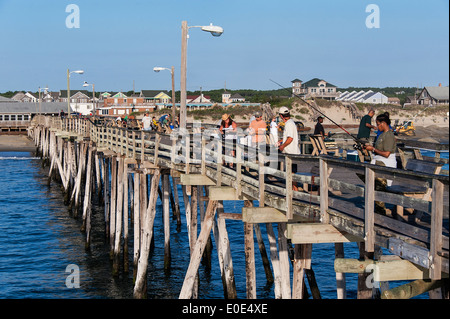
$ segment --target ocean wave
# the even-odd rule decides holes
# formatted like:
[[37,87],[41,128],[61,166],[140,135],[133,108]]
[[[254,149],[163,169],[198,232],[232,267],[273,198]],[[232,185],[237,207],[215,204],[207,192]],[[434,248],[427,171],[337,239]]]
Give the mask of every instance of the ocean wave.
[[32,160],[41,159],[38,157],[18,157],[14,156],[8,157],[9,156],[5,157],[1,157],[0,155],[0,160]]

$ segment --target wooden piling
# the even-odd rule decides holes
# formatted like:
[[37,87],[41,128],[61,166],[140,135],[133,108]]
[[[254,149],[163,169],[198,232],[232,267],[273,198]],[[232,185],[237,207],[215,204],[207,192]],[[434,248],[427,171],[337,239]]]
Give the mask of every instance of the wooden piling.
[[91,222],[92,206],[91,202],[92,186],[92,173],[93,169],[92,165],[93,159],[93,151],[92,147],[89,147],[88,158],[88,162],[86,170],[86,178],[85,193],[83,205],[83,224],[85,225],[86,233],[86,249],[90,249],[91,227]]
[[199,267],[202,255],[212,228],[213,220],[216,210],[218,202],[214,200],[210,200],[205,214],[205,219],[200,233],[193,249],[191,256],[190,262],[181,291],[179,297],[181,299],[191,299],[195,281],[197,275],[198,267]]
[[217,210],[218,214],[216,220],[214,224],[213,233],[216,245],[221,273],[222,281],[224,290],[224,294],[225,298],[230,299],[236,299],[237,297],[236,287],[230,245],[228,234],[226,226],[226,221],[223,217],[223,202],[218,200]]
[[181,229],[181,218],[180,207],[178,191],[178,182],[179,178],[172,176],[172,179],[173,189],[171,192],[172,196],[174,200],[175,208],[175,210],[174,210],[177,222],[177,231],[179,232]]
[[270,256],[272,264],[272,267],[274,275],[274,293],[276,299],[281,299],[283,296],[281,286],[281,272],[276,241],[276,237],[271,223],[266,223],[266,231],[268,236],[270,251]]
[[105,229],[105,237],[109,239],[110,233],[110,195],[111,191],[110,180],[110,166],[111,158],[109,157],[105,157],[104,160],[104,172],[103,176],[104,194],[103,192],[104,198],[104,207]]
[[[345,273],[336,272],[336,277],[337,295],[337,299],[346,299],[346,278]],[[336,243],[335,246],[335,259],[338,258],[344,258],[345,256],[344,251],[344,247],[343,243]]]
[[[205,194],[206,196],[204,197],[204,189],[208,194],[208,192],[205,186],[199,186],[199,189],[197,193],[197,200],[200,212],[200,218],[202,222],[203,222],[205,214],[205,202],[203,198],[207,198],[207,194]],[[211,268],[211,264],[212,244],[211,235],[210,237],[209,235],[207,244],[205,248],[205,251],[202,257],[202,264],[206,269],[210,270]],[[207,205],[207,200],[206,203]]]
[[[372,299],[373,292],[371,287],[368,287],[366,283],[367,277],[371,274],[367,272],[363,272],[365,273],[358,273],[358,277],[357,298],[360,299]],[[359,242],[359,255],[360,253],[359,259],[362,260],[373,260],[373,253],[367,252],[365,247],[365,243],[361,242],[360,244]]]
[[128,255],[129,255],[128,251],[129,231],[129,186],[128,182],[129,180],[128,167],[128,163],[125,158],[123,170],[123,189],[124,193],[123,198],[123,271],[128,274],[129,268]]
[[110,224],[109,223],[110,231],[109,235],[110,253],[110,257],[112,261],[114,254],[115,235],[116,231],[116,216],[117,200],[116,202],[117,196],[117,157],[111,157],[111,193],[109,218]]
[[261,231],[260,226],[259,224],[253,224],[253,226],[257,240],[258,246],[261,256],[267,282],[272,284],[274,280],[272,272],[270,266],[270,262],[263,239]]
[[139,299],[146,298],[147,294],[146,288],[148,260],[151,241],[153,234],[153,227],[156,211],[156,203],[158,195],[158,187],[160,179],[160,171],[156,169],[152,176],[150,194],[149,202],[142,221],[142,233],[140,254],[137,267],[137,272],[134,290],[134,298]]
[[286,235],[286,223],[278,223],[278,235],[279,255],[281,279],[281,284],[283,299],[290,299],[291,297],[290,273],[289,260],[287,241]]
[[[254,246],[254,242],[253,225],[244,221],[244,249],[245,257],[246,279],[246,292],[247,299],[256,299],[256,278],[255,263]],[[244,207],[252,207],[253,205],[248,201],[244,201]]]
[[168,174],[164,174],[163,177],[163,213],[164,235],[164,269],[167,270],[170,268],[171,261],[170,242],[170,222],[169,197],[169,193],[170,183]]
[[428,291],[442,287],[443,280],[416,280],[400,286],[393,288],[382,293],[381,299],[397,299],[395,300],[404,299],[410,299]]
[[133,243],[133,279],[135,282],[137,271],[137,266],[139,258],[140,252],[140,223],[141,225],[140,216],[140,204],[141,206],[140,199],[140,183],[141,179],[140,174],[135,169],[134,174],[134,196],[133,194],[134,199],[133,206],[134,206],[133,229],[133,236],[134,234]]
[[117,159],[118,163],[117,178],[116,182],[117,192],[117,197],[115,215],[115,230],[114,239],[113,262],[113,275],[118,277],[119,273],[119,264],[121,247],[122,231],[124,196],[124,159],[121,155]]

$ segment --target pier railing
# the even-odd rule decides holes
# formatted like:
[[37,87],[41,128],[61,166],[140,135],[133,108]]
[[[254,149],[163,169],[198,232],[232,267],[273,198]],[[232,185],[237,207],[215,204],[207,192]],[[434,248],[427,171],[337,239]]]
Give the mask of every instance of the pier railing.
[[[386,167],[351,161],[329,156],[291,155],[279,154],[265,146],[258,149],[238,144],[231,148],[219,138],[213,138],[200,132],[184,134],[166,134],[115,127],[105,127],[84,119],[64,119],[52,117],[36,118],[36,124],[54,130],[61,138],[88,139],[96,144],[97,151],[133,159],[137,162],[148,162],[155,166],[177,171],[194,183],[223,188],[222,194],[216,198],[250,199],[258,201],[259,208],[270,208],[279,211],[283,215],[265,215],[261,209],[258,214],[242,214],[242,220],[249,223],[288,222],[287,233],[293,244],[352,241],[364,242],[366,252],[374,252],[376,246],[387,248],[392,253],[429,270],[429,278],[440,280],[443,273],[449,274],[448,256],[449,244],[448,223],[448,198],[449,176]],[[332,225],[339,233],[338,239],[328,234],[306,239],[296,235],[297,229],[306,224]],[[426,190],[423,194],[419,192],[420,198],[414,198],[403,193],[393,192],[383,184],[386,179],[405,186],[419,185]],[[412,209],[415,215],[403,215],[404,210]],[[353,174],[361,178],[356,182],[347,177]],[[290,173],[293,165],[297,165],[297,174]],[[292,183],[299,185],[299,190],[293,190]],[[229,187],[229,194],[224,187]]]

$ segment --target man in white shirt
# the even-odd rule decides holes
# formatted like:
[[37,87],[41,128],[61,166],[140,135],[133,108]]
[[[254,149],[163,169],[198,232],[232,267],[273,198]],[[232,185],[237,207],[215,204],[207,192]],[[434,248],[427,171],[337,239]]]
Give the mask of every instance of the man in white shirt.
[[151,126],[152,120],[147,112],[146,114],[145,112],[145,115],[142,120],[143,127],[143,131],[149,131],[151,130]]
[[[299,145],[297,128],[295,123],[290,117],[290,110],[286,107],[280,107],[279,114],[283,122],[285,123],[282,142],[280,142],[279,150],[285,154],[291,154],[296,155],[300,154],[300,150]],[[292,173],[296,174],[297,170],[297,164],[292,163]],[[292,182],[293,190],[297,191],[299,190],[296,182]]]
[[281,144],[278,149],[283,153],[288,154],[296,154],[294,155],[300,154],[300,150],[299,145],[297,128],[295,123],[290,117],[290,110],[286,107],[280,107],[279,114],[284,123],[285,123],[283,135],[283,139]]

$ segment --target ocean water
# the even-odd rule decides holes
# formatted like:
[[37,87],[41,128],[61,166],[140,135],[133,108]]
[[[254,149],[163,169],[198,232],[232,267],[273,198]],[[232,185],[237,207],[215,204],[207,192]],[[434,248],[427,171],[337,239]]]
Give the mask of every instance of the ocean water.
[[[421,154],[424,156],[433,157],[435,157],[436,153],[435,151],[429,150],[421,150]],[[448,159],[449,157],[449,152],[447,151],[445,152],[441,152],[440,155],[441,158],[445,158]],[[446,164],[442,166],[442,170],[449,170],[449,164]]]
[[[85,234],[80,231],[81,220],[71,216],[63,202],[61,186],[55,182],[47,183],[48,167],[42,168],[42,161],[31,153],[16,152],[0,152],[0,238],[0,299],[128,299],[133,297],[132,262],[132,240],[130,240],[130,273],[124,273],[121,269],[119,277],[112,277],[112,265],[109,258],[109,245],[104,234],[103,208],[94,203],[92,219],[92,242],[90,251],[85,250]],[[170,271],[164,272],[164,235],[161,204],[158,199],[154,230],[155,238],[155,247],[150,256],[148,274],[148,299],[177,299],[189,264],[189,251],[185,219],[182,213],[182,226],[179,232],[176,228],[176,220],[171,225],[171,243],[172,261]],[[330,244],[313,244],[312,266],[322,298],[329,299],[336,299],[336,283],[334,269],[334,245]],[[226,220],[229,235],[238,299],[245,299],[245,267],[243,225],[240,221]],[[199,299],[224,299],[217,254],[213,246],[211,270],[201,265],[199,271]],[[274,299],[273,284],[267,283],[255,237],[255,248],[257,295],[259,299]],[[356,298],[357,274],[347,274],[347,294],[349,299]],[[359,258],[358,249],[356,243],[345,243],[345,258]],[[224,212],[240,212],[244,202],[224,202]],[[267,251],[269,246],[265,230],[265,226],[261,225]],[[79,274],[79,285],[74,285],[71,279],[75,274]],[[403,283],[398,282],[389,284],[394,287]],[[180,199],[181,210],[184,211],[183,200]],[[133,238],[131,224],[129,238]],[[428,298],[422,295],[418,298]]]

